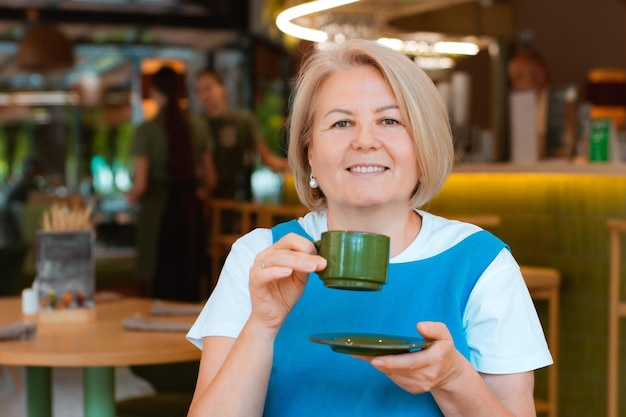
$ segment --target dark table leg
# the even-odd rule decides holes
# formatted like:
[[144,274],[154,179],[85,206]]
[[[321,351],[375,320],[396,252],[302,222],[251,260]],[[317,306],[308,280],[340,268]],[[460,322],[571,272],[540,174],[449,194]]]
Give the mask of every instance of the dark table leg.
[[51,377],[51,367],[26,366],[26,383],[27,387],[26,394],[27,417],[52,417],[52,400]]

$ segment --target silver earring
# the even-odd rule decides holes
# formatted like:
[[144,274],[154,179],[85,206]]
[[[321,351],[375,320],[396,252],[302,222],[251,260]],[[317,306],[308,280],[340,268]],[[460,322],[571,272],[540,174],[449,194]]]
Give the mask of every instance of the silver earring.
[[311,172],[310,177],[309,186],[314,189],[318,188],[318,183],[315,177],[314,178],[312,173]]

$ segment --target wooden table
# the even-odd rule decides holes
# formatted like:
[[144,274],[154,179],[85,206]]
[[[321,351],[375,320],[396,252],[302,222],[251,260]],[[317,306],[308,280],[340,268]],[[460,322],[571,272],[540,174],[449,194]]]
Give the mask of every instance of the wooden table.
[[[36,337],[30,340],[0,341],[0,365],[26,366],[26,394],[28,417],[52,417],[51,367],[82,367],[83,373],[84,417],[115,417],[114,367],[118,366],[160,364],[199,360],[201,351],[185,339],[185,334],[181,332],[133,331],[122,328],[122,319],[139,314],[148,316],[153,299],[124,298],[119,300],[99,303],[96,307],[96,318],[93,322],[65,324],[47,323],[38,325]],[[23,320],[20,299],[16,297],[0,298],[0,326]],[[196,318],[177,316],[166,320],[191,322]]]

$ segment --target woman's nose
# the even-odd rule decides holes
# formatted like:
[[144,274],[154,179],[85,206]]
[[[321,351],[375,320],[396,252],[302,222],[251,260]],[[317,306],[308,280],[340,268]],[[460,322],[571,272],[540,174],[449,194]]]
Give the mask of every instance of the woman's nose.
[[355,137],[353,141],[353,146],[357,149],[375,149],[381,146],[381,142],[378,136],[378,131],[377,133],[375,127],[368,124],[358,124],[355,134]]

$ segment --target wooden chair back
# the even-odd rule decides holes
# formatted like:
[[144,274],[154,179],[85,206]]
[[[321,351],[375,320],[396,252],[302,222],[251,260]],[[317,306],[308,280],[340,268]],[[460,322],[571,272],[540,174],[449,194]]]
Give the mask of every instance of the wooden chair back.
[[211,273],[208,292],[212,290],[217,282],[222,264],[232,245],[238,238],[256,228],[270,228],[278,223],[303,216],[309,211],[306,207],[299,205],[282,205],[253,202],[246,202],[223,199],[212,199],[209,203],[210,229],[209,235],[208,252],[211,258]]

